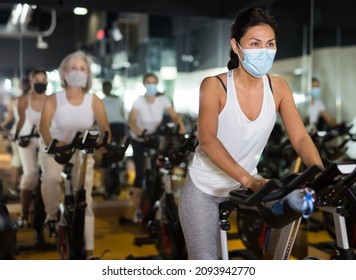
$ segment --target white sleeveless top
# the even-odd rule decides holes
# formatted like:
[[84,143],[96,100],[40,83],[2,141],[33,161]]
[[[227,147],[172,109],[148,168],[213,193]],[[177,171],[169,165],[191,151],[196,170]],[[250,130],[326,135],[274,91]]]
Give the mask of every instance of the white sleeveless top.
[[[256,119],[252,121],[248,119],[240,108],[233,78],[233,69],[227,73],[227,98],[225,106],[219,115],[217,137],[234,159],[240,165],[252,175],[257,175],[257,165],[275,123],[276,119],[276,110],[272,92],[266,75],[263,76],[264,95],[261,110],[259,115]],[[198,144],[193,159],[189,167],[191,179],[196,186],[205,193],[216,196],[227,197],[230,191],[240,187],[240,183],[228,175],[215,165],[201,149]]]
[[25,111],[25,121],[23,125],[19,134],[21,136],[28,135],[31,133],[33,126],[36,126],[36,130],[37,132],[39,127],[41,116],[41,112],[39,111],[34,110],[31,105],[30,95],[29,97],[28,95],[28,105]]
[[[164,114],[165,110],[172,106],[170,101],[165,95],[155,96],[153,103],[148,103],[145,97],[141,96],[133,103],[132,108],[137,109],[137,124],[142,130],[147,129],[146,134],[148,135],[153,133],[157,130],[163,119]],[[130,132],[131,137],[137,141],[144,141],[136,136],[131,129]]]
[[56,93],[57,108],[54,114],[50,129],[50,132],[53,139],[58,139],[59,141],[63,141],[67,144],[71,143],[77,131],[81,131],[83,133],[88,129],[94,128],[93,127],[95,119],[94,116],[94,112],[92,106],[93,95],[88,93],[84,94],[83,102],[79,105],[73,105],[68,102],[65,91],[63,91]]

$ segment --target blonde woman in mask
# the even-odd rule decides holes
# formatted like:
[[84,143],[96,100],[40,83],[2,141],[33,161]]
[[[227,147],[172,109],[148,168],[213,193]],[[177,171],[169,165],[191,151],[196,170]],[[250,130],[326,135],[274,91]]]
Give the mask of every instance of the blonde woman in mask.
[[142,187],[144,176],[144,154],[147,148],[145,146],[142,139],[140,137],[144,131],[146,135],[154,134],[163,120],[164,114],[166,111],[171,119],[178,125],[180,130],[179,133],[185,133],[185,127],[183,122],[179,115],[175,112],[169,99],[164,95],[158,93],[157,84],[158,86],[158,77],[153,73],[146,73],[143,78],[143,83],[146,89],[145,95],[141,96],[134,102],[128,119],[128,123],[132,140],[133,156],[135,167],[135,178],[133,188],[133,202],[134,206],[133,223],[140,223],[142,220],[142,214],[140,206],[141,205]]
[[[59,67],[59,74],[63,90],[47,97],[44,105],[40,125],[41,147],[40,159],[42,171],[42,193],[47,216],[45,223],[48,227],[50,235],[56,235],[57,214],[59,201],[61,174],[63,167],[54,160],[53,156],[43,152],[44,148],[48,146],[53,139],[59,140],[57,146],[63,146],[71,143],[77,131],[85,132],[87,129],[91,129],[96,124],[101,132],[110,131],[104,107],[102,101],[95,95],[89,93],[92,83],[92,74],[90,70],[91,58],[81,51],[77,51],[66,56],[62,61]],[[92,193],[94,170],[94,158],[89,154],[87,165],[85,179],[86,201],[87,204],[85,216],[85,247],[88,259],[93,258],[94,244],[94,215],[92,207]],[[72,180],[74,187],[80,183],[78,178],[81,161],[80,153],[76,151],[71,160],[74,165],[72,176]]]

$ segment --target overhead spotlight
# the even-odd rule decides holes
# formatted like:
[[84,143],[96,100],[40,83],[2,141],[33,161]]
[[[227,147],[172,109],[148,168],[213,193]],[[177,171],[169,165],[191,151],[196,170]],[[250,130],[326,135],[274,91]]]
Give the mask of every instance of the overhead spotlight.
[[24,4],[22,8],[22,9],[20,17],[20,24],[25,24],[27,19],[27,17],[30,7],[28,4]]
[[20,19],[22,11],[22,4],[17,4],[13,11],[12,10],[11,21],[13,25],[16,25]]
[[73,12],[75,13],[73,14],[80,15],[85,15],[89,12],[88,11],[86,8],[82,7],[77,7],[75,8],[74,8]]
[[48,47],[48,43],[44,41],[42,35],[38,35],[37,40],[36,48],[37,47],[39,49],[47,49]]

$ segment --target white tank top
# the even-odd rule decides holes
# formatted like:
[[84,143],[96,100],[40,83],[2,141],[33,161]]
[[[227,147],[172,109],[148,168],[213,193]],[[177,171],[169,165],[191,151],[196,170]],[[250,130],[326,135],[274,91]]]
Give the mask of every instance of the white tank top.
[[[133,103],[132,108],[137,109],[137,124],[142,130],[146,129],[146,135],[152,134],[157,130],[163,119],[164,113],[168,108],[172,106],[170,101],[165,95],[155,96],[153,103],[148,103],[145,97],[141,96]],[[132,130],[130,130],[131,137],[137,141],[144,141],[136,136]]]
[[25,121],[23,125],[19,134],[21,136],[28,135],[31,133],[33,126],[37,126],[36,127],[35,131],[38,131],[39,126],[41,117],[41,112],[39,111],[34,110],[31,105],[30,95],[29,97],[28,95],[28,105],[25,111]]
[[84,94],[83,102],[79,105],[73,105],[68,102],[65,91],[63,91],[56,93],[57,108],[54,114],[50,129],[51,137],[60,141],[63,141],[67,144],[71,143],[77,131],[81,131],[83,133],[88,129],[92,129],[95,121],[94,114],[92,106],[93,95],[88,93]]
[[[272,130],[276,120],[276,110],[272,92],[266,75],[263,76],[264,95],[261,110],[259,115],[256,119],[252,121],[247,118],[241,109],[238,101],[233,78],[233,69],[227,73],[227,98],[225,106],[219,115],[217,137],[234,159],[240,165],[252,175],[256,175],[258,162]],[[223,197],[228,196],[229,192],[234,189],[239,188],[241,184],[228,175],[215,165],[198,146],[196,149],[193,159],[189,167],[191,179],[198,188],[204,192],[211,195]]]

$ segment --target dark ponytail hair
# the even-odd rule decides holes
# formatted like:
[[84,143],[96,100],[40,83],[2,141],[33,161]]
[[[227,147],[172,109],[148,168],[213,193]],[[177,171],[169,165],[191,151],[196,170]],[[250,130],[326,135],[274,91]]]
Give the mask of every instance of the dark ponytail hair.
[[[276,22],[272,14],[267,10],[261,8],[253,7],[237,15],[231,27],[231,39],[234,38],[238,42],[240,42],[240,39],[244,36],[248,29],[248,28],[261,25],[269,25],[273,30],[277,38],[279,30]],[[230,70],[238,67],[239,63],[239,59],[236,53],[231,49],[230,52],[230,59],[227,65],[228,69]]]

